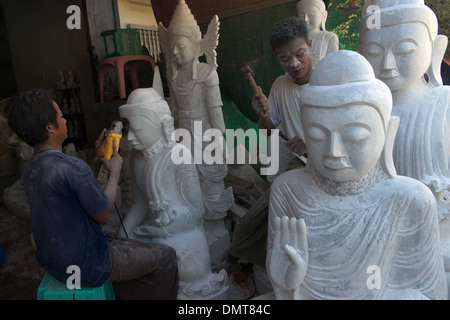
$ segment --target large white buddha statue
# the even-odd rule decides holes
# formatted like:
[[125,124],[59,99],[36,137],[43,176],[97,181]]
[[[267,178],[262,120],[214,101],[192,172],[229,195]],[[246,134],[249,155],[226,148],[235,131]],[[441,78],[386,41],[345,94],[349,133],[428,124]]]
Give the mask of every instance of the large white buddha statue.
[[[364,15],[360,27],[361,44],[360,51],[372,65],[377,78],[383,81],[391,90],[393,97],[393,107],[392,114],[401,118],[393,154],[395,166],[399,174],[415,178],[425,183],[433,192],[438,202],[438,209],[441,220],[450,214],[450,139],[450,113],[449,109],[450,87],[441,85],[440,67],[447,44],[447,36],[437,35],[438,27],[436,16],[432,10],[425,6],[423,0],[396,0],[384,1],[380,0],[373,3],[381,9]],[[371,19],[376,19],[380,22],[380,28],[369,29]]]
[[328,53],[339,50],[339,40],[336,34],[325,29],[325,25],[328,13],[324,3],[322,0],[302,0],[297,3],[297,14],[300,19],[305,21],[308,29],[308,36],[312,43],[312,49],[311,56],[313,69],[317,63],[325,57]]
[[353,51],[342,50],[328,54],[316,67],[311,76],[310,86],[304,90],[301,98],[302,120],[308,152],[307,166],[279,176],[272,184],[269,211],[268,248],[266,267],[277,299],[447,299],[447,288],[439,240],[438,219],[435,200],[431,191],[423,183],[411,178],[397,175],[392,160],[392,150],[399,119],[391,116],[392,97],[388,87],[375,77],[372,67],[364,57]]
[[[217,71],[216,52],[218,41],[219,20],[216,15],[212,20],[203,39],[199,26],[184,0],[179,0],[168,28],[159,23],[159,32],[161,43],[167,62],[167,77],[169,82],[170,96],[170,107],[178,128],[188,130],[192,137],[191,142],[195,139],[200,143],[189,146],[194,156],[198,151],[202,152],[211,141],[204,142],[202,138],[204,133],[209,129],[217,129],[224,135],[226,131],[222,110],[222,102]],[[218,261],[225,256],[230,246],[229,232],[225,229],[223,219],[234,202],[232,188],[225,189],[224,180],[227,173],[227,167],[225,163],[205,164],[203,161],[197,165],[206,209],[205,220],[205,227],[211,248],[211,252]],[[207,63],[201,63],[198,58],[205,54]],[[195,145],[200,145],[202,150],[194,150]],[[196,126],[200,129],[196,131]],[[217,246],[213,243],[217,241]]]
[[[175,249],[177,254],[180,284],[177,299],[228,299],[228,281],[225,269],[215,274],[211,270],[211,259],[203,223],[205,212],[197,171],[194,164],[175,164],[172,160],[172,153],[184,153],[192,156],[186,147],[173,141],[174,121],[167,103],[153,88],[135,89],[129,96],[126,104],[119,107],[120,117],[128,119],[129,129],[126,139],[132,149],[130,156],[130,167],[133,202],[124,220],[124,226],[130,238],[150,242],[164,243]],[[118,236],[126,236],[122,229]]]
[[423,0],[374,0],[366,3],[366,6],[375,5],[374,10],[364,13],[360,26],[361,52],[371,64],[377,78],[381,80],[390,88],[393,98],[392,114],[400,118],[400,124],[393,151],[394,162],[398,173],[421,181],[430,188],[436,198],[439,216],[444,258],[445,270],[450,272],[450,108],[450,87],[442,85],[440,70],[441,63],[448,41],[446,36],[438,34],[438,22],[435,13],[425,5]]

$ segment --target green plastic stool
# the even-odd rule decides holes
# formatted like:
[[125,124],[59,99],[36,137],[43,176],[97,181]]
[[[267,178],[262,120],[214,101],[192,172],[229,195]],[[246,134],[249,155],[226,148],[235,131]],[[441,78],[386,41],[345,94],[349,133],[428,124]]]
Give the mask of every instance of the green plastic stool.
[[105,282],[101,287],[82,287],[79,289],[68,289],[66,285],[54,278],[50,273],[46,272],[46,273],[38,289],[37,296],[37,300],[115,300],[115,297],[113,289],[112,282],[110,281]]

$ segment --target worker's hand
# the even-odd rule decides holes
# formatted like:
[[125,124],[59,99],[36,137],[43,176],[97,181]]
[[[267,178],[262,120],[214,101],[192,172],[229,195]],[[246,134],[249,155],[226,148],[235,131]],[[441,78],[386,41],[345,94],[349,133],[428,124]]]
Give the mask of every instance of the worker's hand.
[[260,92],[261,93],[256,93],[253,97],[252,102],[252,106],[256,113],[261,117],[265,117],[268,115],[269,111],[269,102],[267,98],[262,92],[261,88],[259,86]]
[[291,151],[291,152],[295,153],[299,156],[301,156],[305,154],[307,150],[306,149],[306,145],[304,141],[299,137],[298,136],[294,136],[294,137],[287,141],[283,142]]
[[106,128],[104,128],[101,133],[97,140],[95,141],[94,148],[94,158],[99,160],[104,157],[105,149],[107,143],[107,139],[105,139]]
[[122,167],[123,161],[123,159],[118,152],[117,147],[117,143],[118,143],[116,138],[113,138],[113,154],[110,160],[104,159],[106,158],[101,158],[101,160],[103,164],[110,173],[110,175],[116,174],[114,175],[120,176],[120,172]]

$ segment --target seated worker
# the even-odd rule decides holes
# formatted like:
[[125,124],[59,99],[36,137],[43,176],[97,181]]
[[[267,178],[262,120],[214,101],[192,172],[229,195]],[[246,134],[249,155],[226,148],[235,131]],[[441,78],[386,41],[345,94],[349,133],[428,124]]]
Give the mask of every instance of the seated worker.
[[288,169],[288,164],[294,157],[292,153],[302,156],[306,151],[305,141],[302,126],[300,122],[301,116],[299,104],[299,99],[304,88],[309,84],[309,80],[312,72],[311,45],[311,40],[308,40],[308,33],[306,23],[302,20],[296,17],[292,17],[277,22],[273,27],[270,34],[270,44],[279,61],[281,66],[286,73],[278,77],[273,84],[268,98],[262,93],[255,94],[252,101],[252,107],[259,116],[258,125],[260,129],[266,129],[269,135],[272,129],[280,129],[290,140],[283,142],[280,146],[280,155],[279,170],[277,174],[267,179],[271,180]]
[[[268,98],[262,93],[255,94],[252,101],[252,107],[260,117],[258,123],[259,129],[266,129],[269,135],[272,129],[279,129],[291,139],[281,143],[279,153],[279,172],[266,180],[271,181],[280,174],[291,168],[303,167],[304,165],[292,152],[300,156],[306,152],[306,146],[302,127],[299,101],[303,90],[308,86],[312,71],[311,48],[311,40],[308,40],[308,34],[306,22],[296,17],[292,17],[277,22],[273,27],[270,34],[270,44],[278,58],[281,66],[286,73],[275,80],[273,84]],[[265,195],[258,200],[258,205],[247,213],[235,227],[232,242],[231,254],[243,260],[265,267],[266,253],[268,204],[269,189]]]
[[[73,264],[80,268],[80,278],[81,286],[99,287],[109,279],[113,282],[115,294],[118,299],[176,299],[178,286],[178,271],[175,251],[168,246],[121,238],[107,239],[101,225],[105,222],[114,202],[123,160],[116,149],[110,161],[103,158],[106,143],[104,129],[95,144],[95,155],[90,165],[81,159],[67,155],[62,152],[62,145],[67,136],[66,122],[60,109],[49,92],[39,89],[16,94],[10,101],[5,111],[9,126],[23,140],[34,148],[34,154],[27,163],[24,169],[24,184],[30,204],[33,236],[36,244],[36,258],[40,265],[61,282],[66,283],[69,276],[66,269]],[[101,191],[96,179],[102,164],[110,171],[109,179],[103,191]]]

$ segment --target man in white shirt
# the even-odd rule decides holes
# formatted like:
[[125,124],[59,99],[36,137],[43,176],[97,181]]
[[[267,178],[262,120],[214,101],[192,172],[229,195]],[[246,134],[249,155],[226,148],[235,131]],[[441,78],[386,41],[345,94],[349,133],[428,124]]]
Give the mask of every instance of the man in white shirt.
[[[275,80],[273,84],[268,98],[262,93],[255,94],[252,101],[252,106],[260,117],[258,123],[259,129],[266,129],[270,136],[271,129],[279,129],[289,138],[288,142],[280,139],[280,157],[278,174],[266,177],[268,181],[272,181],[275,177],[291,168],[304,166],[304,163],[290,161],[297,158],[294,154],[301,156],[306,152],[305,140],[302,126],[299,102],[301,94],[304,88],[309,85],[309,81],[312,71],[311,48],[311,42],[308,38],[307,28],[305,22],[296,17],[291,17],[278,22],[273,26],[270,37],[270,43],[279,60],[280,64],[286,73]],[[249,211],[235,227],[234,231],[231,251],[232,255],[244,260],[265,268],[265,263],[267,236],[267,218],[268,210],[263,207],[268,204],[268,198],[262,196],[259,201],[259,209]]]
[[308,40],[308,32],[305,22],[296,17],[291,17],[278,22],[273,27],[270,36],[270,43],[279,60],[281,66],[286,73],[278,77],[273,83],[268,99],[262,92],[254,95],[252,102],[252,107],[259,116],[258,125],[260,129],[266,129],[269,135],[272,129],[279,129],[290,139],[287,141],[281,140],[280,151],[280,164],[278,173],[272,177],[267,177],[271,180],[288,169],[288,163],[293,157],[293,153],[301,157],[306,151],[303,129],[300,121],[301,117],[299,102],[301,94],[304,88],[309,85],[309,81],[312,71],[311,46],[311,40]]

